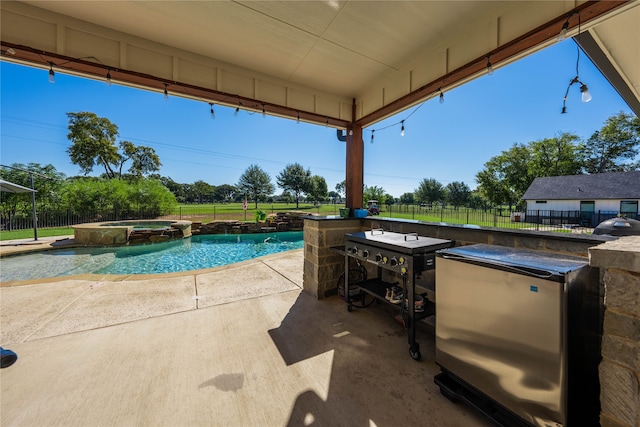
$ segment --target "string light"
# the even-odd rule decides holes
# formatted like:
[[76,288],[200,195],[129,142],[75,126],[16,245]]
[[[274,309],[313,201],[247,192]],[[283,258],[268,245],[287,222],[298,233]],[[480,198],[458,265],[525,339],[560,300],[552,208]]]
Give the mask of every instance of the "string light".
[[370,132],[372,132],[371,136],[371,140],[370,143],[373,144],[374,142],[374,137],[375,129]]
[[112,82],[112,80],[110,72],[110,68],[109,68],[106,75],[106,84],[109,86],[111,86]]
[[265,105],[263,102],[262,107],[262,117],[265,118],[266,118]]
[[404,120],[402,120],[401,123],[402,124],[401,129],[400,136],[403,137],[405,136],[405,131]]
[[329,123],[329,119],[327,115],[326,118],[325,127],[328,127]]
[[442,104],[444,103],[445,99],[444,100],[444,95],[440,87],[439,89],[438,89],[440,93],[439,96],[439,103]]
[[565,40],[566,38],[569,26],[569,22],[570,18],[577,12],[572,12],[567,15],[567,18],[561,29],[560,33],[558,34],[557,41],[560,42]]
[[237,117],[239,113],[240,107],[242,104],[243,103],[239,102],[237,107],[236,108],[234,112],[234,117]]
[[48,82],[54,84],[55,82],[55,73],[53,69],[53,63],[51,62],[49,62],[50,68],[48,75]]
[[168,87],[168,83],[164,83],[165,88],[164,89],[164,100],[167,101],[169,100]]
[[[580,85],[581,99],[583,103],[589,102],[593,99],[588,89],[588,86],[579,79],[580,46],[579,42],[581,31],[581,22],[580,15],[578,12],[578,32],[577,36],[578,40],[577,47],[576,75],[570,82],[566,90],[563,100],[563,106],[560,114],[567,114],[566,102],[568,98],[569,91],[572,85],[579,83]],[[568,16],[567,21],[563,27],[563,31],[566,24],[568,28],[568,22],[570,17],[577,12],[574,12]],[[561,33],[562,36],[562,30]]]
[[215,118],[215,112],[213,107],[213,103],[209,103],[210,107],[210,115],[212,120],[216,119]]
[[300,122],[300,114],[298,110],[297,114],[297,118],[296,123],[299,124]]
[[492,64],[490,61],[490,55],[488,55],[487,58],[487,67],[486,65],[487,70],[487,74],[489,75],[493,75],[494,71],[492,65]]

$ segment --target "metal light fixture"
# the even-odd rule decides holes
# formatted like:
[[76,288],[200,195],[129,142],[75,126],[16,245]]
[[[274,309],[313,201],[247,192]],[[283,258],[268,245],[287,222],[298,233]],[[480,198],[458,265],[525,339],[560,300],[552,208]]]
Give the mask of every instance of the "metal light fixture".
[[444,95],[440,87],[439,89],[438,89],[440,93],[439,96],[439,103],[442,104],[444,103],[445,99],[444,100]]
[[106,83],[109,87],[112,83],[112,80],[110,72],[110,69],[108,69],[106,76]]
[[400,134],[403,138],[405,135],[405,131],[404,120],[402,120],[401,123],[401,130]]
[[164,100],[167,101],[169,100],[168,87],[168,83],[164,83],[165,88],[164,89]]
[[215,112],[213,108],[213,103],[209,103],[210,107],[210,115],[212,120],[216,119],[215,118]]
[[491,61],[490,60],[490,55],[488,55],[487,58],[487,64],[486,66],[487,70],[487,74],[489,75],[493,75],[494,72]]

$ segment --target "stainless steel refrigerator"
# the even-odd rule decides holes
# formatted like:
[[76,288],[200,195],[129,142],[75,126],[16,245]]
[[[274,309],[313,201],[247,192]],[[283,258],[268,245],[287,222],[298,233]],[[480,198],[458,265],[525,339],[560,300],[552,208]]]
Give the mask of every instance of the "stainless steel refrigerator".
[[599,425],[599,392],[598,369],[602,328],[602,305],[598,271],[589,267],[587,259],[508,247],[480,244],[446,249],[438,252],[436,259],[436,361],[443,371],[435,378],[443,394],[453,400],[462,400],[476,407],[500,425],[579,426]]

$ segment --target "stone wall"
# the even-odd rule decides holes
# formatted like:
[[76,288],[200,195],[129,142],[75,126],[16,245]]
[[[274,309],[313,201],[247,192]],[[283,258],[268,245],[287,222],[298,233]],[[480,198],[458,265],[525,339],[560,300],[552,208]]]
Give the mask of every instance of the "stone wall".
[[640,427],[640,236],[633,236],[606,243],[589,250],[591,266],[600,267],[605,287],[605,303],[604,326],[602,345],[602,358],[599,369],[601,389],[601,413],[600,422],[603,427]]
[[273,232],[302,231],[304,224],[303,217],[311,215],[307,212],[297,211],[290,211],[277,213],[267,215],[266,221],[248,221],[226,220],[218,220],[203,224],[195,221],[192,225],[192,232],[194,235],[201,234],[239,234],[254,233]]
[[405,233],[417,233],[422,236],[454,240],[456,245],[463,245],[481,243],[500,245],[510,247],[518,247],[570,255],[587,256],[589,248],[612,239],[611,237],[518,230],[506,230],[465,226],[421,223],[416,221],[405,221],[381,218],[347,219],[336,217],[318,217],[305,218],[304,229],[305,250],[304,283],[304,290],[319,298],[337,293],[337,281],[344,268],[344,257],[330,248],[338,246],[344,247],[344,237],[345,233],[381,228],[390,231]]

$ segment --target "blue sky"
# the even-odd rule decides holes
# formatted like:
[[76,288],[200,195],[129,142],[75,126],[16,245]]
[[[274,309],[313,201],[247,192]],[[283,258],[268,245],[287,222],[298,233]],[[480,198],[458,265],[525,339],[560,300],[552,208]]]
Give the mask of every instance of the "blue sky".
[[[119,139],[155,148],[163,164],[159,173],[183,184],[203,180],[213,185],[235,184],[247,167],[256,163],[270,175],[274,184],[276,175],[288,164],[297,162],[326,179],[330,191],[345,177],[345,143],[336,139],[336,129],[241,111],[235,118],[233,108],[215,106],[215,120],[211,120],[208,103],[174,97],[165,102],[162,94],[56,73],[56,84],[48,83],[48,70],[0,62],[0,116],[1,130],[0,163],[50,163],[68,176],[79,175],[79,168],[70,163],[66,150],[69,145],[67,112],[91,111],[119,126]],[[472,189],[476,187],[475,176],[489,159],[514,145],[555,136],[563,132],[573,132],[585,140],[601,127],[607,118],[621,111],[631,113],[630,109],[585,55],[581,54],[580,79],[588,85],[594,100],[582,104],[578,85],[572,86],[567,104],[568,114],[561,115],[562,101],[568,82],[575,76],[576,44],[569,39],[445,93],[445,102],[441,105],[436,98],[374,125],[364,131],[365,159],[365,185],[379,187],[396,197],[416,189],[422,179],[433,178],[445,185],[454,181],[462,181]],[[405,119],[405,137],[400,137],[400,124],[384,129]],[[371,129],[378,129],[371,144]]]

